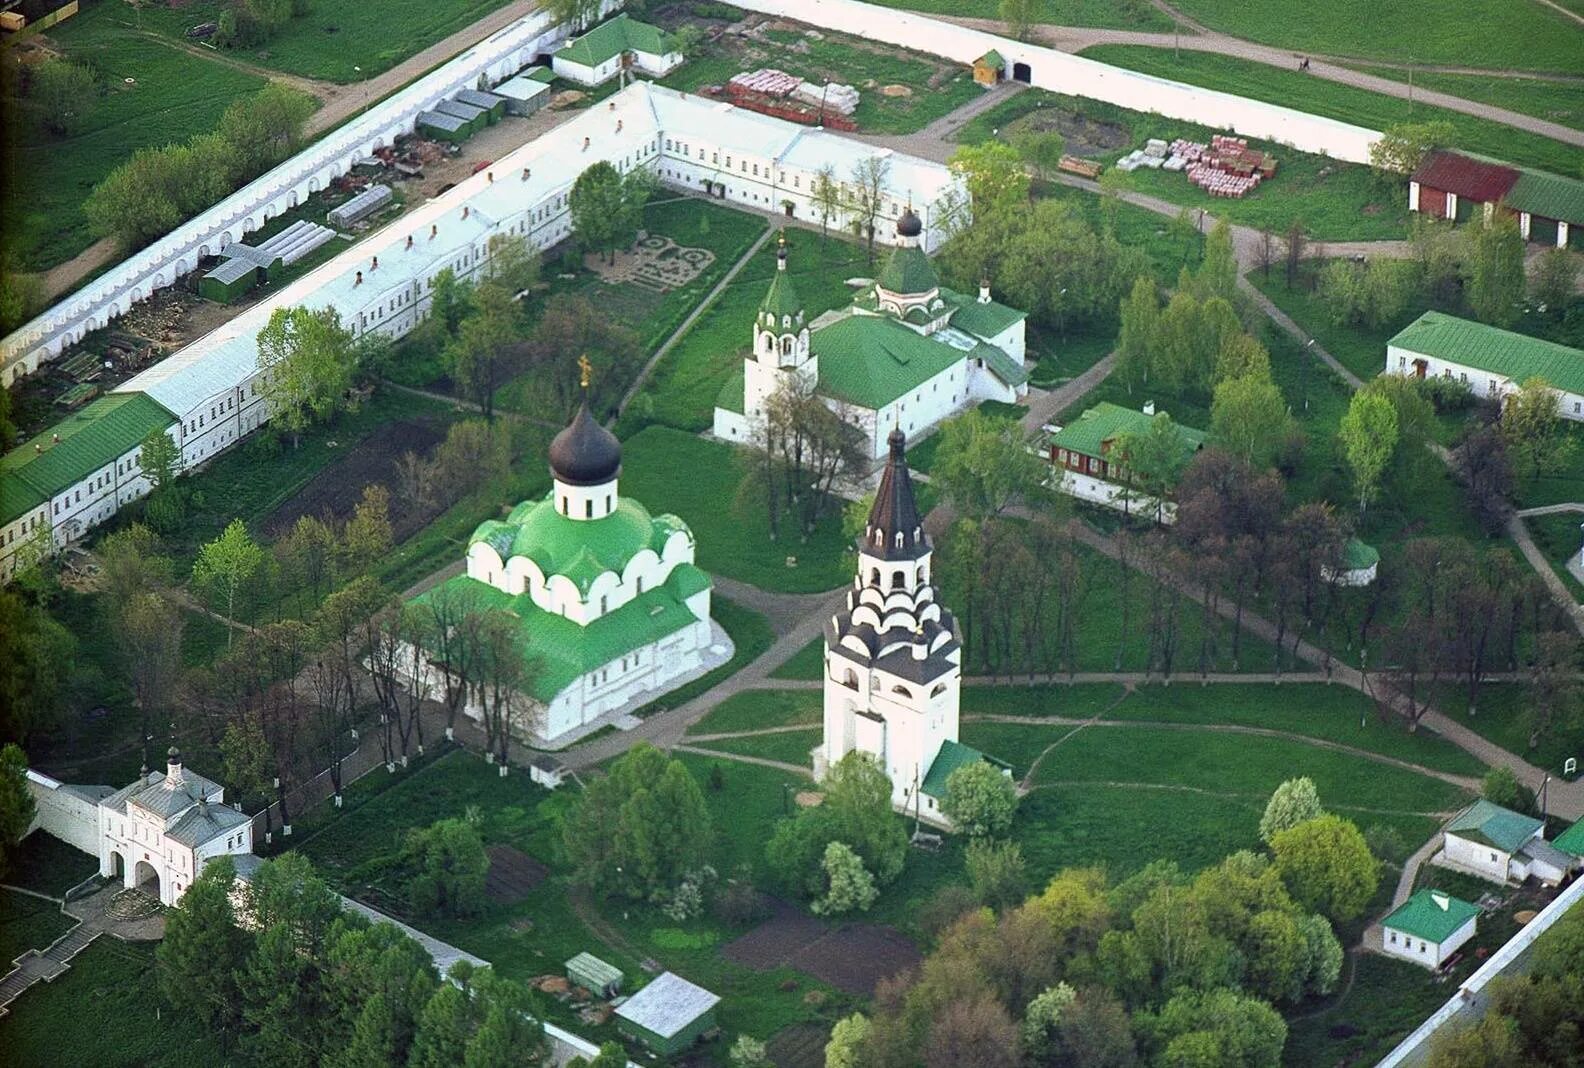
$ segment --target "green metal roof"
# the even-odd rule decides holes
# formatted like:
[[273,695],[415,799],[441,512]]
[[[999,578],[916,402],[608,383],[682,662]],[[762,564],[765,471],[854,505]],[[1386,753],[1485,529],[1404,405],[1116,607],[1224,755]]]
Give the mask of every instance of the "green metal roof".
[[774,316],[776,327],[780,326],[782,316],[793,316],[795,326],[801,326],[801,317],[805,307],[797,291],[790,274],[783,266],[784,261],[780,261],[769,288],[760,306],[760,311]]
[[927,255],[917,245],[896,246],[888,258],[876,283],[879,287],[896,294],[923,294],[939,287],[938,277]]
[[724,385],[716,401],[717,406],[740,415],[745,413],[745,371],[741,363]]
[[939,800],[944,799],[948,779],[952,773],[964,766],[980,761],[985,761],[997,767],[1007,767],[1004,763],[996,760],[971,747],[956,741],[948,740],[943,742],[920,786],[921,793]]
[[1343,564],[1349,570],[1363,570],[1376,565],[1380,558],[1378,550],[1372,546],[1356,538],[1349,538],[1343,548]]
[[1578,226],[1584,224],[1584,181],[1552,174],[1522,169],[1519,178],[1507,195],[1505,203],[1511,209]]
[[931,339],[887,318],[851,314],[813,333],[810,346],[819,358],[819,392],[876,411],[966,358],[968,353]]
[[669,37],[657,27],[633,19],[624,13],[618,15],[564,46],[557,54],[560,58],[589,67],[595,67],[626,51],[663,55],[672,49]]
[[612,986],[619,987],[625,976],[620,969],[585,951],[564,962],[568,977],[596,992]]
[[974,297],[941,287],[941,295],[947,303],[956,306],[951,318],[951,325],[977,337],[986,340],[996,337],[1018,322],[1027,318],[1027,313],[993,301],[981,303]]
[[1517,852],[1543,825],[1541,821],[1504,808],[1484,799],[1479,799],[1448,823],[1447,831],[1465,839],[1487,844],[1508,853]]
[[[514,596],[465,575],[455,576],[440,587],[472,588],[482,608],[508,613],[515,620],[523,658],[534,662],[538,669],[527,692],[546,704],[579,677],[625,655],[664,638],[698,621],[684,601],[710,586],[709,576],[692,564],[678,564],[662,586],[647,591],[621,607],[584,625],[540,609],[527,593]],[[434,595],[432,590],[414,600],[419,604]]]
[[1519,384],[1533,377],[1540,377],[1556,388],[1575,394],[1584,394],[1584,351],[1435,311],[1427,311],[1390,340],[1389,345],[1499,375]]
[[[1104,458],[1106,445],[1127,434],[1141,434],[1147,431],[1155,420],[1163,417],[1165,412],[1153,416],[1109,402],[1101,402],[1081,414],[1076,420],[1050,435],[1048,444],[1098,458]],[[1188,451],[1195,451],[1204,445],[1206,438],[1204,432],[1174,423]]]
[[1382,925],[1431,943],[1440,944],[1448,939],[1479,913],[1477,906],[1440,891],[1420,889],[1382,920]]
[[992,49],[980,57],[975,61],[975,65],[983,66],[995,70],[1002,70],[1005,66],[1005,60],[997,50]]
[[552,68],[547,66],[538,66],[530,69],[525,76],[530,79],[539,82],[547,84],[553,81],[556,76]]
[[546,577],[559,574],[570,579],[585,592],[598,576],[607,571],[621,572],[636,554],[647,547],[659,554],[672,533],[679,531],[692,535],[686,524],[675,515],[652,516],[642,504],[631,498],[621,497],[612,513],[602,518],[580,521],[557,512],[553,491],[538,501],[520,503],[504,521],[490,520],[480,524],[469,539],[469,546],[481,540],[491,545],[504,561],[519,555],[534,561]]
[[1555,848],[1576,857],[1584,858],[1584,819],[1581,819],[1559,835],[1551,844]]
[[981,359],[996,377],[1008,385],[1014,387],[1024,384],[1028,379],[1027,373],[1021,364],[999,347],[982,342],[969,351],[970,358]]
[[5,488],[0,494],[0,523],[9,523],[49,499],[130,452],[152,432],[176,424],[176,416],[142,392],[109,394],[96,400],[0,458],[0,479]]

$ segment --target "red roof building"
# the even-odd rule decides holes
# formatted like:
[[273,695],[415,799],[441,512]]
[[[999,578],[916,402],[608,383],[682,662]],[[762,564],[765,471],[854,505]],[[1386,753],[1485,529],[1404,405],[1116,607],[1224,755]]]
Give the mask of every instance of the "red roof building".
[[1475,206],[1494,203],[1506,197],[1520,177],[1520,172],[1513,168],[1451,152],[1437,150],[1431,152],[1410,179],[1410,209],[1438,218],[1467,219]]

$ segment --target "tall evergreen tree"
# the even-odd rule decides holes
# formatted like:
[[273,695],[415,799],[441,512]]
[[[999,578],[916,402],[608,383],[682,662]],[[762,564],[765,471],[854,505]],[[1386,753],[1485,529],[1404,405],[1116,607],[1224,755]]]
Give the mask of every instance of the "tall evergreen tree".
[[167,912],[165,936],[156,951],[161,995],[167,1005],[202,1022],[206,1026],[229,1033],[240,1024],[238,974],[246,961],[252,937],[237,926],[231,898],[235,885],[235,867],[229,855],[211,859],[199,876],[185,892],[178,907]]

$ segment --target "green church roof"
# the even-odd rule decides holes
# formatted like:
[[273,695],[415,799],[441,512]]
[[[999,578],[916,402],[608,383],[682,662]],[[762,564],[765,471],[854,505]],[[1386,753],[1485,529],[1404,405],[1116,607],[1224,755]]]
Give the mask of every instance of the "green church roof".
[[1350,571],[1364,570],[1377,564],[1380,558],[1378,550],[1374,547],[1356,538],[1349,538],[1343,548],[1343,564]]
[[106,394],[0,458],[0,524],[11,522],[137,448],[150,433],[174,425],[177,417],[142,392]]
[[966,359],[967,353],[925,336],[885,317],[849,315],[814,332],[810,343],[819,360],[819,392],[867,409],[877,410],[907,394],[935,376]]
[[564,516],[556,510],[553,492],[541,500],[520,503],[504,521],[490,520],[480,524],[469,539],[469,546],[480,541],[490,544],[504,561],[518,555],[532,560],[546,576],[563,575],[585,592],[599,575],[609,570],[620,573],[637,553],[646,548],[660,553],[672,532],[692,533],[683,521],[672,515],[653,517],[638,501],[622,496],[610,516],[585,521]]
[[716,406],[739,415],[745,414],[745,371],[741,363],[724,385],[717,398]]
[[1001,768],[1007,768],[1006,764],[984,754],[976,749],[956,741],[948,740],[943,742],[920,786],[921,792],[939,801],[945,797],[947,784],[951,774],[960,768],[979,761],[984,761]]
[[895,247],[875,282],[879,287],[896,294],[923,294],[939,287],[939,279],[927,255],[917,246],[908,245]]
[[618,15],[568,43],[557,53],[560,58],[588,67],[595,67],[626,51],[641,52],[646,54],[663,55],[673,50],[669,36],[657,27],[631,18],[624,13]]
[[1427,311],[1391,339],[1388,345],[1496,374],[1519,384],[1533,377],[1540,377],[1559,390],[1584,395],[1584,351],[1435,311]]
[[969,353],[970,358],[983,360],[986,367],[999,379],[1007,385],[1015,387],[1027,382],[1028,378],[1027,372],[1019,363],[1003,350],[996,346],[981,342],[974,347]]
[[786,267],[785,241],[783,236],[778,253],[777,268],[765,296],[760,305],[760,311],[773,316],[778,327],[783,316],[790,316],[799,321],[805,307]]
[[1439,944],[1448,939],[1479,913],[1477,906],[1440,891],[1420,889],[1382,920],[1382,926],[1397,930],[1427,942]]
[[974,297],[942,287],[940,292],[943,299],[955,308],[951,318],[951,325],[983,340],[987,340],[998,336],[1010,327],[1027,318],[1027,313],[993,301],[982,303]]
[[[686,599],[710,587],[709,576],[692,564],[678,564],[663,585],[645,592],[619,608],[583,626],[561,615],[548,613],[534,603],[530,594],[512,595],[462,574],[435,588],[471,588],[483,609],[504,612],[514,621],[522,655],[537,668],[526,691],[545,704],[581,676],[627,654],[658,641],[698,621],[686,604]],[[435,594],[430,590],[413,601],[420,604]]]

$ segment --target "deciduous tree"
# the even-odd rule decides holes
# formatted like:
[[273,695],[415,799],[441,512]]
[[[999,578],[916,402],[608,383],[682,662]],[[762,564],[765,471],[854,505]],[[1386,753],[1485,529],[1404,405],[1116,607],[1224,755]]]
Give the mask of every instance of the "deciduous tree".
[[1305,776],[1287,780],[1280,784],[1273,793],[1260,820],[1259,831],[1261,839],[1269,845],[1275,834],[1324,814],[1313,780]]
[[1524,242],[1516,217],[1506,210],[1499,210],[1482,224],[1476,223],[1469,231],[1469,254],[1465,269],[1466,299],[1475,316],[1485,322],[1500,326],[1510,325],[1520,312],[1526,284],[1524,261]]
[[1267,377],[1248,375],[1224,381],[1215,387],[1211,413],[1211,438],[1253,468],[1263,467],[1269,464],[1290,429],[1291,420],[1279,388]]
[[836,915],[851,911],[867,911],[878,897],[879,891],[872,876],[852,849],[841,841],[831,841],[826,845],[821,864],[826,882],[825,894],[811,904],[811,910],[817,915]]
[[[258,578],[264,563],[264,554],[240,519],[232,521],[216,539],[202,546],[195,561],[192,578],[194,586],[219,610],[222,606],[225,620],[234,620],[238,598],[245,597],[248,586]],[[231,628],[227,627],[227,649],[231,647]]]
[[947,778],[945,795],[941,804],[942,813],[962,831],[973,837],[1001,835],[1010,829],[1018,800],[1016,788],[1008,774],[988,761],[978,760],[955,769]]
[[329,307],[314,311],[298,306],[277,308],[258,335],[261,393],[270,407],[272,425],[277,425],[292,435],[294,446],[300,443],[301,432],[313,423],[325,421],[346,404],[354,366],[352,333],[341,324],[339,312]]
[[1499,425],[1508,456],[1518,477],[1525,480],[1560,473],[1568,469],[1576,450],[1574,439],[1567,432],[1561,418],[1560,396],[1549,382],[1539,377],[1531,377],[1523,382],[1518,391],[1508,396],[1503,406]]
[[7,743],[0,750],[0,875],[4,875],[8,870],[15,848],[31,825],[35,814],[35,804],[27,782],[27,758],[21,748],[14,743]]
[[1276,833],[1270,840],[1277,867],[1294,899],[1305,907],[1322,913],[1338,923],[1359,916],[1374,894],[1380,875],[1379,862],[1374,858],[1357,827],[1351,821],[1332,815],[1322,815]]
[[1339,426],[1338,437],[1352,473],[1361,514],[1379,491],[1382,478],[1396,450],[1398,438],[1398,424],[1396,410],[1387,398],[1376,393],[1361,391],[1354,394]]

